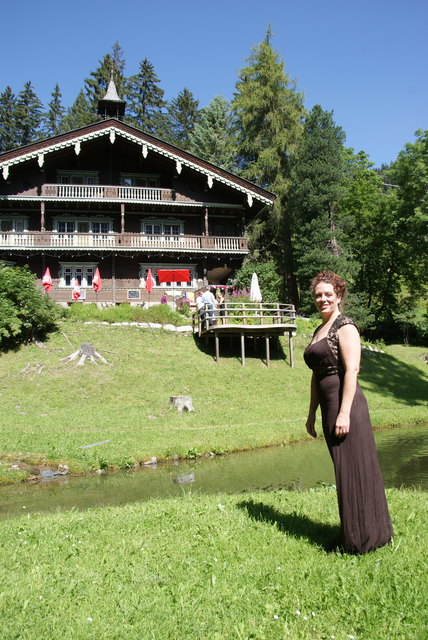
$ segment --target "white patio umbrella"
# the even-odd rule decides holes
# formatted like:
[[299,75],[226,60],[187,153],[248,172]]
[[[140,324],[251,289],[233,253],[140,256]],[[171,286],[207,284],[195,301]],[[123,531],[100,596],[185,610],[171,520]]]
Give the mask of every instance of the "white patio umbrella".
[[258,277],[256,273],[253,273],[252,276],[250,292],[250,300],[254,302],[261,302],[262,300],[262,296],[258,280]]

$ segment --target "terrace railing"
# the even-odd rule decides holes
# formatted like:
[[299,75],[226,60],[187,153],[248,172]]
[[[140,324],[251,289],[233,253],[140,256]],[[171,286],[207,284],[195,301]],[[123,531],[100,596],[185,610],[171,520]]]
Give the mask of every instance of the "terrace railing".
[[247,240],[241,237],[206,236],[186,235],[149,235],[141,233],[118,233],[114,232],[101,234],[91,233],[80,233],[76,232],[64,233],[49,231],[31,232],[0,232],[0,249],[16,248],[20,247],[38,249],[45,248],[66,249],[79,248],[92,249],[113,248],[117,250],[138,249],[159,249],[204,251],[208,253],[225,252],[244,252],[248,250]]
[[154,202],[167,201],[169,202],[175,200],[175,192],[171,189],[147,187],[139,187],[100,185],[49,184],[44,184],[42,187],[42,196],[49,198],[86,200],[97,199],[118,199],[121,201]]
[[220,330],[227,327],[252,327],[274,325],[284,325],[295,322],[295,305],[282,303],[242,302],[225,301],[222,306],[210,311],[207,306],[199,312],[193,313],[193,324],[194,332],[200,335],[205,331],[214,330]]

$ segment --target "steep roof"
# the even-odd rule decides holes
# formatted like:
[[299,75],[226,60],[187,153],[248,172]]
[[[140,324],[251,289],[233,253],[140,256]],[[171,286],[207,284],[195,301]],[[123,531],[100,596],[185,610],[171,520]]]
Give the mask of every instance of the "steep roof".
[[265,204],[272,204],[276,195],[238,176],[162,140],[139,130],[114,118],[110,118],[87,126],[15,149],[0,153],[0,170],[3,174],[3,178],[7,179],[11,167],[32,159],[37,159],[39,166],[43,166],[45,155],[67,147],[74,146],[76,154],[80,153],[81,144],[93,139],[108,135],[112,144],[117,136],[121,137],[141,146],[143,156],[146,157],[149,151],[165,156],[176,162],[176,169],[179,174],[184,166],[205,175],[210,189],[216,180],[244,193],[247,197],[248,203],[251,207],[253,198]]

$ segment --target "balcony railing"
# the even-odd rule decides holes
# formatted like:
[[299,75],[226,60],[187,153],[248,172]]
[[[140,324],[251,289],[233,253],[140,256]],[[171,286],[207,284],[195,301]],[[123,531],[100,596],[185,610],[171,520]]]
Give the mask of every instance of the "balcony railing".
[[98,199],[117,199],[122,201],[155,202],[167,201],[169,202],[175,200],[175,192],[171,189],[144,187],[94,185],[44,184],[42,187],[42,197],[65,199],[81,199],[85,200]]
[[248,252],[247,238],[239,237],[182,235],[148,235],[141,233],[112,233],[104,234],[82,233],[36,232],[1,232],[0,237],[0,249],[17,248],[23,248],[36,250],[44,248],[67,249],[113,249],[118,250],[137,249],[166,249],[174,251],[191,250],[196,252],[201,251],[209,253],[224,252]]

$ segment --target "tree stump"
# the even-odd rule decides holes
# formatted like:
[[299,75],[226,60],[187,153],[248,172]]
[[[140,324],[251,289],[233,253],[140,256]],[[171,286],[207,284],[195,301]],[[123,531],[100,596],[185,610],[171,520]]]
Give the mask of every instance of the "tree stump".
[[109,364],[106,359],[97,352],[94,347],[92,343],[82,343],[77,351],[68,356],[66,356],[60,360],[67,363],[72,361],[76,359],[80,356],[77,366],[82,366],[87,358],[92,362],[97,365],[96,358],[100,360],[105,364]]
[[194,411],[194,409],[191,396],[170,396],[170,403],[175,407],[180,414],[183,410],[190,411]]

